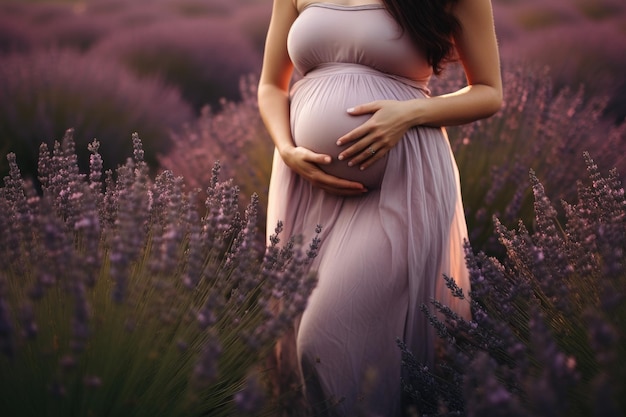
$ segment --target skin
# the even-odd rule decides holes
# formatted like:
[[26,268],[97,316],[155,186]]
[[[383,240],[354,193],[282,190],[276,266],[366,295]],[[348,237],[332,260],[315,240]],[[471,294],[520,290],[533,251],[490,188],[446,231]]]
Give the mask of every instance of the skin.
[[[348,196],[360,195],[368,191],[362,184],[332,176],[322,171],[319,166],[329,164],[334,156],[359,169],[366,169],[377,160],[383,157],[401,140],[408,129],[419,125],[439,127],[463,124],[491,116],[500,109],[502,101],[502,86],[499,57],[490,0],[459,0],[452,10],[460,22],[462,29],[461,34],[454,39],[457,52],[464,69],[467,80],[467,86],[455,92],[430,98],[401,101],[393,100],[381,100],[362,104],[346,111],[352,115],[371,114],[370,119],[337,140],[338,145],[351,144],[348,148],[337,155],[319,154],[295,145],[290,132],[288,90],[293,67],[287,52],[287,34],[298,14],[309,2],[293,0],[274,0],[258,91],[258,101],[261,115],[280,155],[287,166],[313,185],[335,195]],[[347,5],[371,4],[377,2],[365,0],[358,2],[332,0],[332,3]],[[369,147],[377,152],[371,154]]]

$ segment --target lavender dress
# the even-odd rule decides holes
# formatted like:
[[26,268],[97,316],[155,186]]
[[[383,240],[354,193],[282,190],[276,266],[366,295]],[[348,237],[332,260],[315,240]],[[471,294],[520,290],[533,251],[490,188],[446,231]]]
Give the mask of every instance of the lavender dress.
[[421,361],[432,360],[435,337],[419,306],[434,298],[443,300],[464,315],[468,315],[468,305],[451,300],[441,274],[452,275],[467,292],[469,286],[462,245],[467,233],[463,212],[457,168],[444,130],[440,128],[418,127],[410,129],[402,140],[381,160],[365,171],[347,166],[347,162],[335,159],[341,150],[335,143],[338,138],[366,120],[369,116],[350,117],[346,112],[349,107],[379,99],[428,99],[427,84],[432,72],[423,55],[409,40],[382,5],[342,6],[329,3],[314,3],[304,9],[292,26],[288,40],[288,50],[295,67],[303,76],[291,89],[291,128],[295,143],[334,157],[333,165],[323,168],[334,175],[363,182],[370,191],[361,197],[340,198],[313,187],[289,169],[275,152],[269,194],[268,233],[272,233],[278,219],[285,223],[284,236],[301,235],[308,241],[319,223],[323,226],[321,250],[312,267],[318,272],[319,282],[296,329],[297,364],[292,365],[302,373],[308,400],[319,410],[331,407],[328,414],[351,416],[361,409],[386,417],[400,415],[401,361],[396,338],[404,340]]

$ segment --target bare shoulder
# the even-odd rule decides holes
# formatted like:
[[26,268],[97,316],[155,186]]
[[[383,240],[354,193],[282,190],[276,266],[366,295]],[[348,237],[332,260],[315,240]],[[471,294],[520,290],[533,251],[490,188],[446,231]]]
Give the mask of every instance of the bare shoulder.
[[288,85],[291,76],[292,66],[287,49],[287,40],[289,31],[291,26],[297,17],[298,13],[293,0],[274,0],[273,3],[272,15],[267,33],[265,47],[263,62],[260,79],[260,84],[271,84],[286,89]]
[[491,0],[458,0],[455,5],[454,12],[461,25],[461,31],[455,38],[456,50],[463,65],[470,84],[482,84],[490,86],[501,95],[501,83],[499,54],[495,30]]
[[457,1],[453,9],[454,14],[463,22],[472,19],[480,19],[481,21],[485,19],[493,20],[493,13],[491,0],[457,0]]
[[316,0],[291,0],[294,6],[298,12],[302,11],[310,5],[314,3],[318,3],[320,1]]
[[297,7],[300,6],[298,0],[273,0],[273,5],[272,12],[273,16],[279,19],[283,19],[292,20],[298,15],[298,11]]

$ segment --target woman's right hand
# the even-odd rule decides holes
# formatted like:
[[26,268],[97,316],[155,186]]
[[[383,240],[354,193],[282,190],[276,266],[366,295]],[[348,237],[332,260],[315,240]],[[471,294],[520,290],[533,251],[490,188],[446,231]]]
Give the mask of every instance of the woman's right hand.
[[257,94],[260,113],[267,128],[283,160],[290,169],[314,186],[322,189],[329,193],[342,196],[358,196],[368,191],[362,184],[335,177],[326,173],[319,167],[331,163],[331,156],[317,153],[305,148],[295,146],[291,133],[289,117],[289,90],[293,69],[293,65],[288,54],[287,45],[287,39],[291,26],[299,14],[293,0],[274,0],[271,19],[267,36],[262,69]]
[[280,155],[287,166],[304,179],[308,181],[314,186],[322,189],[331,194],[342,196],[360,196],[368,191],[363,184],[333,176],[324,172],[319,166],[331,164],[331,157],[328,155],[316,153],[306,148],[299,146],[291,146],[286,149],[281,150]]

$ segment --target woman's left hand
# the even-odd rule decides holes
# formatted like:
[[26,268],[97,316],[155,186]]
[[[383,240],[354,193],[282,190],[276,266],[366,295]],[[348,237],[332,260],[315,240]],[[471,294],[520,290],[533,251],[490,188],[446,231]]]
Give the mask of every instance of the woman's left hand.
[[362,171],[386,155],[400,140],[410,127],[407,102],[392,100],[379,100],[357,106],[347,110],[349,114],[355,116],[367,114],[373,114],[368,120],[337,140],[337,145],[353,144],[341,152],[338,156],[339,160],[347,160],[349,166],[358,166]]

